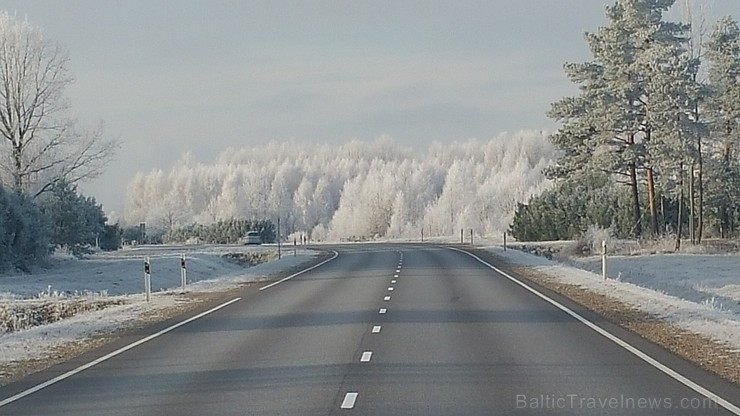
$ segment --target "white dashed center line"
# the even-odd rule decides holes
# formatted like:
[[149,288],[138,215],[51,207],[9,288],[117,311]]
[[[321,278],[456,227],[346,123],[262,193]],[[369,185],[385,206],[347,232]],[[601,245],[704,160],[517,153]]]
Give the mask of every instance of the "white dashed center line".
[[352,409],[354,406],[359,393],[356,392],[348,392],[345,396],[340,408],[343,409]]
[[397,282],[397,280],[391,280],[391,284],[396,284]]
[[379,314],[386,314],[387,312],[387,308],[380,308],[379,310]]
[[384,301],[389,301],[391,300],[391,296],[385,296],[384,299]]
[[377,334],[381,332],[381,329],[382,327],[378,325],[379,326],[373,326],[372,331],[370,331],[374,334]]
[[397,268],[396,273],[400,273],[400,269],[398,269]]
[[395,289],[392,287],[388,287],[388,291],[392,291]]
[[360,361],[361,362],[370,362],[373,354],[371,351],[364,351],[362,355]]
[[400,275],[396,274],[395,273],[394,278],[398,278],[399,276]]

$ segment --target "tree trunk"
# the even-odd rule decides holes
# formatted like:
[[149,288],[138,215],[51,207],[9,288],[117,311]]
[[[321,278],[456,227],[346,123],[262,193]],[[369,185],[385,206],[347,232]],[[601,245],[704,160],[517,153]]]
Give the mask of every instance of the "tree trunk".
[[658,235],[658,224],[657,211],[655,190],[654,175],[652,166],[646,169],[647,176],[647,180],[649,205],[651,224],[651,231],[654,237]]
[[696,233],[695,200],[695,189],[694,185],[695,181],[695,160],[691,165],[690,169],[689,186],[689,230],[690,240],[692,244],[696,244]]
[[681,163],[679,173],[679,186],[680,190],[678,203],[677,228],[675,247],[675,251],[679,251],[681,247],[682,221],[684,192],[683,183],[683,163]]
[[[650,224],[651,232],[654,237],[658,235],[658,222],[655,187],[654,178],[654,172],[652,167],[648,166],[646,169],[647,183],[648,203],[650,218]],[[651,142],[651,129],[647,128],[645,131],[645,142]]]
[[640,237],[642,233],[641,224],[641,212],[639,198],[639,194],[637,177],[636,168],[634,163],[630,163],[629,166],[630,181],[630,185],[632,193],[633,205],[633,210],[634,234],[636,238]]
[[[637,239],[642,235],[641,220],[641,211],[639,199],[639,192],[637,176],[636,162],[634,160],[627,164],[630,178],[630,186],[632,195],[633,211],[633,224],[634,235]],[[627,141],[628,146],[634,146],[634,134],[629,134]]]
[[703,204],[704,195],[703,182],[703,166],[702,143],[701,136],[698,139],[698,175],[697,179],[698,191],[698,227],[696,235],[696,243],[701,244],[703,236],[704,215]]
[[21,191],[23,190],[23,149],[22,145],[14,141],[13,146],[12,153],[14,165],[13,177],[14,183],[16,190]]

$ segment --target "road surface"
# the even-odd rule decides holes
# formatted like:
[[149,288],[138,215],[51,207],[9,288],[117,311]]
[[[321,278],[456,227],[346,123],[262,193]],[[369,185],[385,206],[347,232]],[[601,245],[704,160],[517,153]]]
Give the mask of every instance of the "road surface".
[[337,256],[319,267],[264,289],[250,288],[182,324],[188,316],[126,336],[114,344],[0,389],[0,415],[302,415],[732,415],[737,413],[740,396],[738,388],[578,308],[569,301],[535,287],[527,287],[489,267],[486,263],[459,250],[431,245],[370,244],[332,247]]

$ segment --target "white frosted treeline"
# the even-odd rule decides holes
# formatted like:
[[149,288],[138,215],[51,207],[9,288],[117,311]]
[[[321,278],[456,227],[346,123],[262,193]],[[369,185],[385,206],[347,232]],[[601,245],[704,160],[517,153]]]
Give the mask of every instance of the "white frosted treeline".
[[463,142],[435,143],[423,154],[418,155],[385,136],[370,142],[356,140],[340,146],[308,144],[295,142],[270,143],[263,146],[227,150],[212,164],[197,163],[188,153],[167,173],[161,170],[136,174],[128,185],[125,218],[127,224],[146,222],[152,226],[165,228],[195,223],[206,224],[231,217],[280,219],[285,236],[295,232],[306,232],[315,240],[326,240],[419,237],[423,226],[425,236],[449,236],[472,228],[477,235],[497,234],[507,229],[517,204],[550,186],[541,171],[555,158],[555,151],[543,132],[523,131],[513,134],[505,133],[489,140],[471,139]]

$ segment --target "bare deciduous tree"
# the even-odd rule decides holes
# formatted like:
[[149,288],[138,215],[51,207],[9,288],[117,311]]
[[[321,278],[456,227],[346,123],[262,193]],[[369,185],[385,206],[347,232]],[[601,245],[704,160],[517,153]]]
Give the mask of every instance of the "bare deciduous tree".
[[104,140],[102,124],[93,129],[86,130],[78,127],[76,121],[67,115],[68,104],[64,96],[64,89],[74,81],[68,69],[69,58],[65,49],[44,39],[41,29],[25,21],[17,20],[6,12],[0,10],[0,136],[4,139],[0,148],[0,179],[3,183],[36,196],[46,191],[53,184],[61,180],[72,183],[96,177],[111,159],[118,145],[115,141]]

